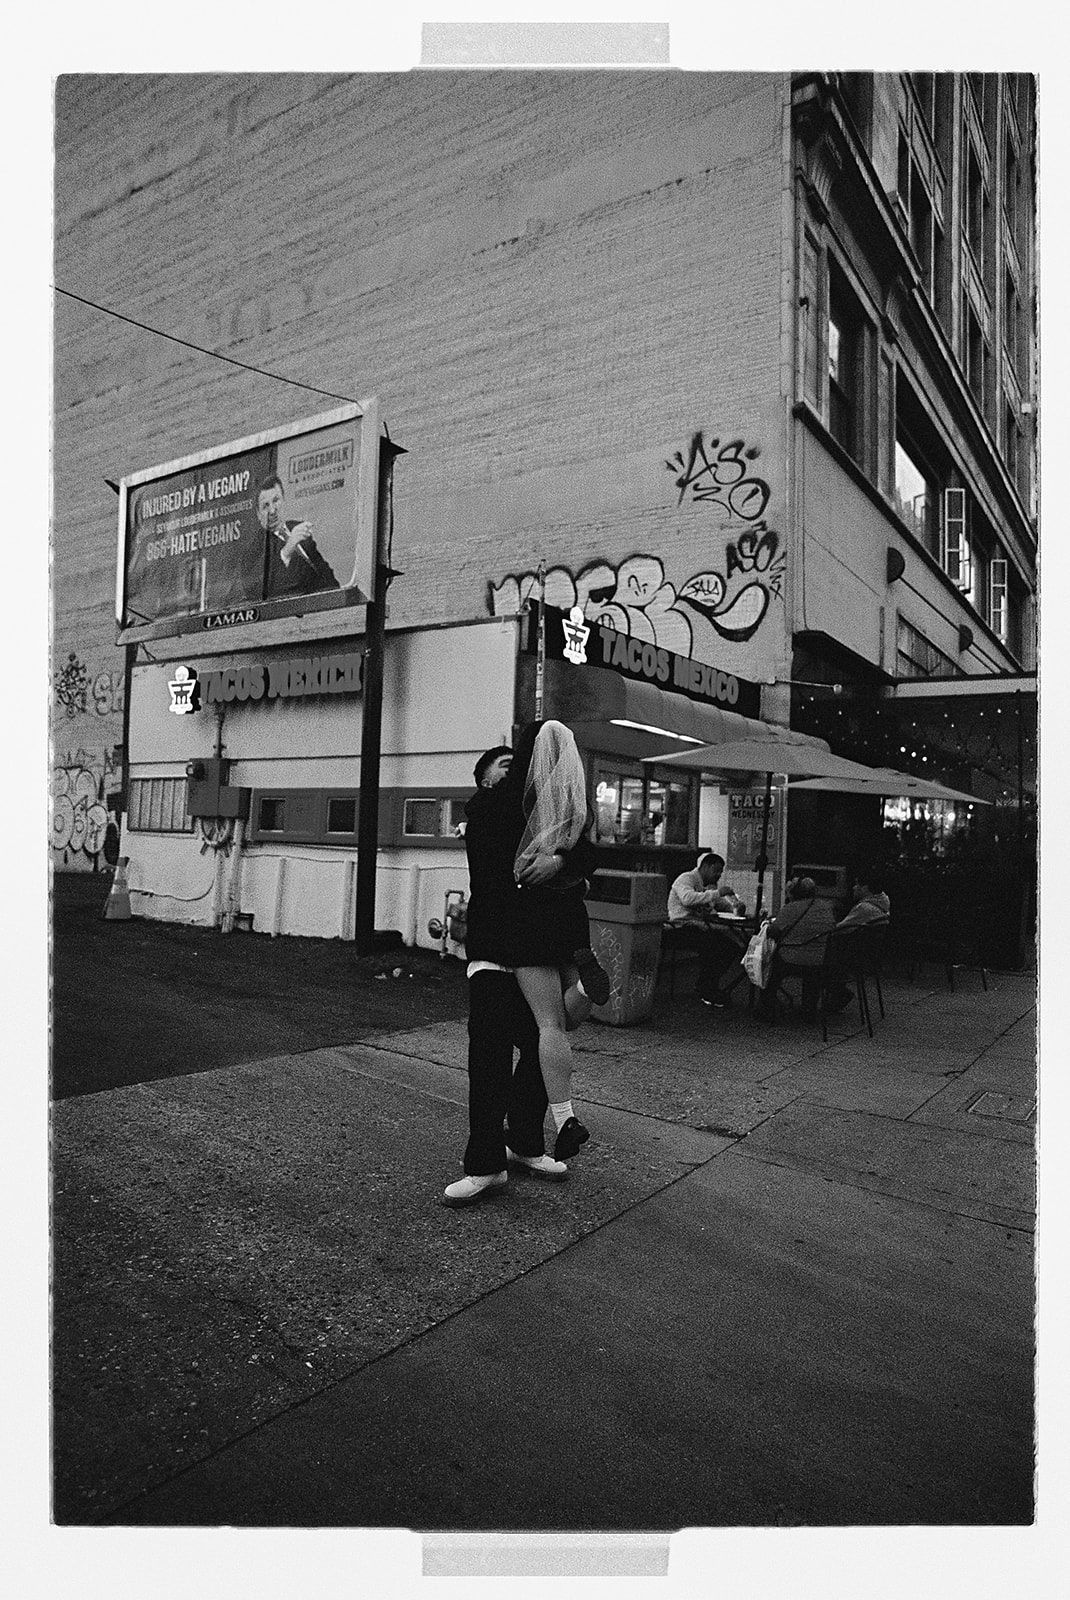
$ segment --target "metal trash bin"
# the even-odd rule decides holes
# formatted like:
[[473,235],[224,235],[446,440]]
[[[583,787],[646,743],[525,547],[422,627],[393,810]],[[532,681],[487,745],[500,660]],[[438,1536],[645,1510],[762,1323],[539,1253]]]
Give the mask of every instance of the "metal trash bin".
[[593,876],[587,898],[592,948],[609,976],[612,988],[608,1002],[591,1010],[595,1020],[617,1026],[633,1024],[652,1016],[660,957],[661,931],[666,916],[668,879],[662,874],[598,869]]

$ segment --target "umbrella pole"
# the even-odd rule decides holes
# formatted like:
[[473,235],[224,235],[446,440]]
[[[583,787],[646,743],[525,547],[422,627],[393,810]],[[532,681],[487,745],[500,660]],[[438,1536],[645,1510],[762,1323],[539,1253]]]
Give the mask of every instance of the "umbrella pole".
[[544,715],[544,699],[546,647],[545,586],[545,563],[540,561],[538,569],[539,590],[537,636],[534,718],[535,722],[542,722]]
[[766,774],[766,784],[763,809],[760,848],[755,864],[758,875],[755,910],[755,918],[761,914],[764,878],[767,865],[767,849],[768,825],[771,800],[772,772]]

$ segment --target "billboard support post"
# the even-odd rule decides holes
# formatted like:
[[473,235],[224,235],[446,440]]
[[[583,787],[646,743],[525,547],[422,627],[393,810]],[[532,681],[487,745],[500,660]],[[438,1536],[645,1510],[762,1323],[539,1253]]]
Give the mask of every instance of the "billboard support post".
[[377,869],[379,791],[386,596],[391,579],[398,575],[389,565],[389,539],[392,510],[393,461],[406,451],[385,437],[379,441],[378,484],[375,523],[375,591],[367,607],[362,689],[362,716],[355,900],[355,942],[358,956],[373,954],[375,942],[375,904]]

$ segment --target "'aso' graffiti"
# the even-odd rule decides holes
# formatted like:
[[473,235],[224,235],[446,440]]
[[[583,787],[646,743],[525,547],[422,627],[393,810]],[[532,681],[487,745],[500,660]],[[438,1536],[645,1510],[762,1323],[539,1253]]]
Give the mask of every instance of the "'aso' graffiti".
[[[723,661],[723,641],[741,643],[752,639],[766,616],[772,597],[781,597],[785,564],[777,532],[768,527],[763,515],[770,497],[769,485],[752,470],[760,451],[741,440],[704,442],[702,432],[694,434],[687,453],[679,452],[665,465],[675,473],[680,505],[689,489],[695,502],[710,503],[726,514],[728,536],[720,566],[694,573],[678,586],[667,580],[661,559],[649,553],[634,554],[617,566],[598,560],[575,572],[563,566],[551,568],[545,576],[547,603],[566,612],[579,605],[586,620],[712,665]],[[539,591],[538,573],[528,570],[490,585],[490,609],[496,616],[516,613]]]

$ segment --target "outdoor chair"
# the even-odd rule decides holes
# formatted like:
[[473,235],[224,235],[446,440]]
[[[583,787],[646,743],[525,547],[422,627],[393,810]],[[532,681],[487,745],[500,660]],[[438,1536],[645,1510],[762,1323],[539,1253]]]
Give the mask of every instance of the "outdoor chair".
[[675,989],[677,956],[681,951],[690,954],[692,948],[688,941],[686,930],[682,927],[667,921],[662,924],[659,970],[663,970],[667,965],[669,976],[669,989],[670,997],[674,997]]
[[925,909],[913,918],[908,930],[903,929],[900,943],[909,968],[909,981],[913,982],[918,967],[927,962],[944,967],[949,992],[955,991],[955,968],[979,970],[983,988],[987,992],[987,970],[979,948],[985,921],[981,915],[944,905]]
[[881,973],[888,923],[884,921],[835,929],[827,937],[824,961],[820,970],[818,1009],[821,1017],[824,1043],[828,1040],[828,1000],[830,992],[842,984],[853,985],[861,1017],[871,1039],[873,1032],[867,980],[872,979],[875,987],[881,1020],[885,1017]]

